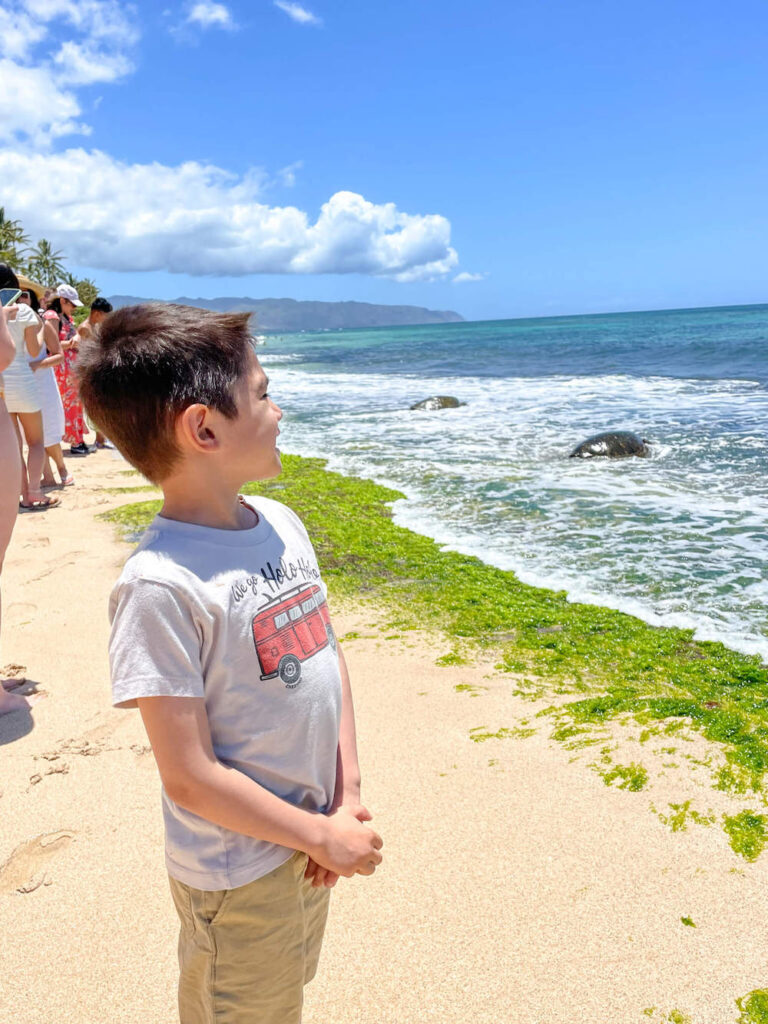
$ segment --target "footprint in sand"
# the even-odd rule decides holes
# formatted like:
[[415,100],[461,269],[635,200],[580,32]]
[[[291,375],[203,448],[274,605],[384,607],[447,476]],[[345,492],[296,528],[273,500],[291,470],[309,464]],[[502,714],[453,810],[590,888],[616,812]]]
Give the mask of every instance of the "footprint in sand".
[[57,749],[42,756],[47,757],[65,752],[74,753],[84,756],[92,756],[97,755],[106,750],[119,749],[118,747],[111,746],[108,742],[117,730],[127,723],[127,716],[121,716],[117,715],[83,733],[80,737],[61,740]]
[[133,744],[130,749],[136,756],[139,767],[152,770],[156,768],[156,762],[150,746],[142,744]]
[[37,605],[27,602],[13,602],[3,609],[4,617],[7,621],[9,626],[20,625],[27,621],[31,621],[37,612]]
[[76,564],[73,560],[62,562],[58,560],[52,566],[35,576],[30,578],[28,582],[32,583],[37,582],[51,575],[65,567]]
[[2,680],[2,686],[7,690],[11,690],[22,685],[26,682],[26,666],[14,663],[10,663],[0,667],[0,680]]
[[50,882],[46,872],[49,863],[69,846],[75,835],[75,831],[61,830],[41,835],[18,845],[0,869],[0,893],[29,893]]
[[34,538],[27,541],[22,545],[23,548],[34,547],[50,547],[50,538],[46,536],[42,536],[40,537]]

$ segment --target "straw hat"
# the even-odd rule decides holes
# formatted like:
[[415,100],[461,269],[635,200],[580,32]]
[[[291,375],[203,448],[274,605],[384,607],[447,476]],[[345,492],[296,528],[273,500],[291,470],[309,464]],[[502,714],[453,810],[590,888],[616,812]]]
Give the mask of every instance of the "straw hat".
[[19,287],[23,290],[29,290],[34,291],[38,299],[42,299],[46,290],[45,286],[33,281],[26,277],[20,274],[17,274],[17,278],[19,282]]

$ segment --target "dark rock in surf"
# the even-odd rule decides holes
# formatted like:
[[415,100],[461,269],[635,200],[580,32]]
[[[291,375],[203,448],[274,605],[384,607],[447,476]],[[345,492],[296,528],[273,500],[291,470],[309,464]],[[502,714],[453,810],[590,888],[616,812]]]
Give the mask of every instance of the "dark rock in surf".
[[460,402],[457,398],[450,396],[433,396],[409,406],[411,410],[434,411],[449,408],[456,408],[467,403]]
[[570,454],[570,458],[591,458],[595,457],[624,458],[632,456],[647,457],[650,453],[648,446],[649,442],[630,432],[624,431],[612,431],[596,435],[579,444]]

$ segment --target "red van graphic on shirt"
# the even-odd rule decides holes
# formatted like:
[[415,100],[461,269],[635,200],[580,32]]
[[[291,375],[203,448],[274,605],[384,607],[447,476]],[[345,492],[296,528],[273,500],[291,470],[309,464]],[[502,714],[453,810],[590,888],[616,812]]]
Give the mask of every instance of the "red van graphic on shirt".
[[335,649],[336,643],[325,598],[319,585],[308,584],[297,587],[262,609],[252,622],[253,637],[261,670],[261,680],[267,680],[279,676],[288,688],[293,688],[301,681],[301,663],[330,644]]

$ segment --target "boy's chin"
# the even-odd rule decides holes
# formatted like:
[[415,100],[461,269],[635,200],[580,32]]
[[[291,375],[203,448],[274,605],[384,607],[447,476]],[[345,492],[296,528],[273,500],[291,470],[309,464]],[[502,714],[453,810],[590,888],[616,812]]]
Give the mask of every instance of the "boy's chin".
[[280,452],[276,449],[274,458],[271,466],[260,466],[258,475],[253,478],[255,479],[267,480],[279,476],[282,471],[282,465]]

